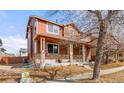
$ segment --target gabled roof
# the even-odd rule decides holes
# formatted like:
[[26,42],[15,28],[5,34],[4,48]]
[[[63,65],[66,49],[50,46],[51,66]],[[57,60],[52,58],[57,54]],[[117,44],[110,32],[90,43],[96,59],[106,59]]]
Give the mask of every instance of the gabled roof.
[[48,20],[40,17],[38,16],[29,16],[29,20],[33,18],[39,19],[39,20],[47,22],[60,26],[64,26],[65,25],[61,24],[51,21]]
[[68,23],[70,24],[66,24],[63,26],[71,26],[74,27],[80,34],[80,31],[78,27],[73,23]]
[[29,16],[29,18],[26,30],[27,30],[26,33],[26,39],[27,37],[28,32],[27,32],[30,26],[30,23],[33,18],[46,22],[51,23],[57,25],[61,27],[69,26],[69,25],[73,27],[80,33],[80,31],[76,26],[74,23],[65,24],[61,24],[51,21],[48,20],[40,17],[38,16]]

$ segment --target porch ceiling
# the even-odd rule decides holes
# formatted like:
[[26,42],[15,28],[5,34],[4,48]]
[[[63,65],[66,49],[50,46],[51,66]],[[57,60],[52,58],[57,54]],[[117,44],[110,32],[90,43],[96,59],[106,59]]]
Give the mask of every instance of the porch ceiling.
[[75,41],[69,40],[68,39],[63,37],[57,36],[56,37],[54,36],[43,34],[38,34],[34,36],[34,40],[37,40],[41,37],[47,38],[45,39],[52,42],[57,42],[61,43],[68,44],[71,42],[74,44],[85,45],[88,47],[95,48],[93,47],[97,47],[96,46],[89,44],[79,41]]

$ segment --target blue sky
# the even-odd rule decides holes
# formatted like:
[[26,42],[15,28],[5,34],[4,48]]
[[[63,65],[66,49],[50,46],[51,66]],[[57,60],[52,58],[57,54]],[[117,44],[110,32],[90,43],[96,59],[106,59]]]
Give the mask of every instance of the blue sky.
[[41,17],[44,18],[51,20],[55,20],[55,17],[48,17],[44,14],[46,14],[46,11],[42,11],[30,10],[26,11],[28,10],[20,10],[14,11],[16,10],[6,11],[2,11],[1,9],[0,14],[0,39],[1,37],[3,42],[3,46],[7,51],[5,52],[13,53],[17,53],[18,55],[19,48],[25,48],[27,47],[27,43],[25,37],[26,26],[28,21],[29,16],[32,15],[36,15]]

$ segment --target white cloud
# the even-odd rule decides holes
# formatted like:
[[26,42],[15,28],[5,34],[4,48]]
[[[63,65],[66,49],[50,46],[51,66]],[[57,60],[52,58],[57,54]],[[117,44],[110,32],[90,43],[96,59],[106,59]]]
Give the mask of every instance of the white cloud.
[[1,37],[3,43],[3,47],[7,50],[7,52],[11,53],[15,53],[18,54],[19,53],[19,49],[22,48],[26,48],[27,47],[27,43],[25,38],[22,38],[22,37],[18,35],[13,35],[15,36]]

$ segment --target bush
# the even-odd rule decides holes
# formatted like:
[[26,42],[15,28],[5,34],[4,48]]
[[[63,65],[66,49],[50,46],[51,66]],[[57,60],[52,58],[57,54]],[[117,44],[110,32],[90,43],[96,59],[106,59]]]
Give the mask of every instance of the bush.
[[75,75],[82,74],[84,72],[88,71],[86,68],[74,65],[69,65],[71,66],[61,66],[51,67],[37,68],[33,69],[29,71],[31,75],[31,76],[36,77],[36,76],[38,77],[42,77],[45,76],[43,77],[51,80],[54,80],[58,78],[62,78],[66,79],[67,78]]
[[71,66],[67,66],[63,67],[63,68],[59,73],[60,75],[58,76],[60,76],[66,80],[67,77],[70,77],[76,75],[81,74],[87,69],[82,68],[84,67],[80,67],[78,66],[75,65]]
[[51,80],[54,80],[56,78],[62,78],[67,79],[65,78],[70,77],[76,75],[81,74],[87,70],[86,68],[85,70],[85,68],[74,65],[70,65],[72,66],[66,66],[52,67],[48,67],[43,70],[48,73],[50,77]]
[[46,72],[49,74],[50,80],[54,80],[55,78],[58,74],[58,73],[64,68],[60,66],[58,67],[45,67],[44,70]]

